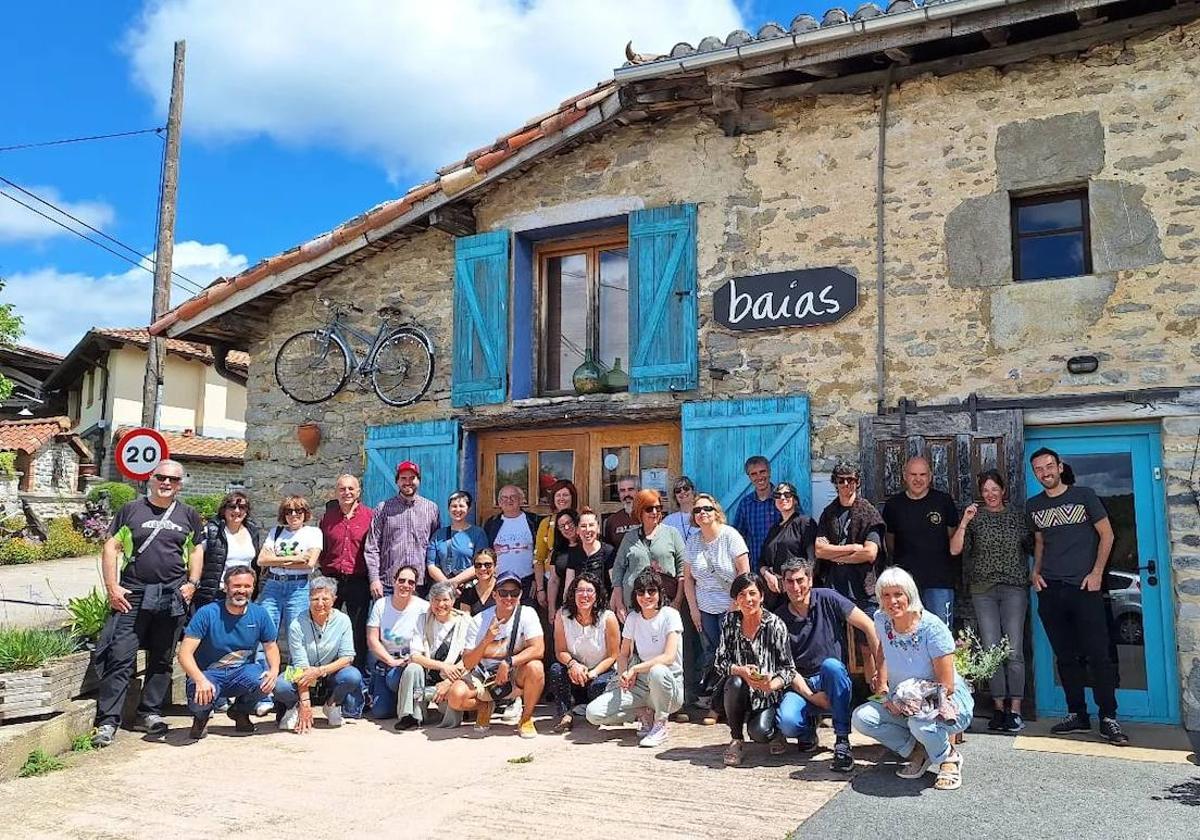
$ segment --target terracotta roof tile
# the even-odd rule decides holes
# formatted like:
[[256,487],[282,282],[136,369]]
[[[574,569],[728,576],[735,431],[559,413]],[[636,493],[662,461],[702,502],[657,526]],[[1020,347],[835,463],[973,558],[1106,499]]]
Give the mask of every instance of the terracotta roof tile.
[[[215,361],[211,349],[206,345],[179,339],[168,338],[167,343],[168,352],[210,364]],[[142,348],[149,347],[149,334],[146,329],[123,328],[94,328],[91,333],[132,344]],[[241,351],[230,351],[227,356],[228,367],[246,370],[249,365],[249,355]]]
[[[192,434],[173,432],[162,432],[172,458],[184,461],[195,461],[240,463],[244,461],[246,446],[245,440],[240,438],[220,438],[199,436]],[[116,433],[118,438],[133,427],[120,427]]]
[[0,420],[0,451],[21,451],[32,455],[58,435],[68,431],[72,425],[67,417],[52,417],[50,418],[34,418],[19,420]]

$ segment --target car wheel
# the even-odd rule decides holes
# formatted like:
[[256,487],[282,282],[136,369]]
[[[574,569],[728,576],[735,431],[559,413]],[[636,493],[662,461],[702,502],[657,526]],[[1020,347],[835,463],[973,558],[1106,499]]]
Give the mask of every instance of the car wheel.
[[1120,619],[1117,627],[1118,637],[1120,644],[1139,645],[1144,644],[1144,635],[1141,617],[1135,614],[1128,614]]

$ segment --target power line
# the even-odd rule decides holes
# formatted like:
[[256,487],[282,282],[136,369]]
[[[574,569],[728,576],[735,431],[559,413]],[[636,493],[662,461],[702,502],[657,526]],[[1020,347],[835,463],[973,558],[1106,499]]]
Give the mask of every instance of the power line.
[[157,134],[163,131],[162,127],[137,130],[107,134],[29,143],[0,147],[0,152],[4,152],[77,143],[90,141],[126,137],[153,133]]
[[[60,220],[24,202],[7,192],[0,190],[0,195],[14,202],[36,214],[136,267],[153,274],[153,269],[147,267],[143,261],[133,259],[88,236],[84,233],[71,227]],[[203,291],[201,287],[192,281],[183,278],[195,289],[190,289],[180,283],[176,283],[183,291],[197,293]],[[122,244],[117,243],[134,253],[139,253]],[[142,259],[149,261],[147,256]]]
[[[151,257],[138,251],[43,198],[0,175],[0,181],[38,202],[52,209],[100,236],[148,262],[154,263]],[[7,194],[0,191],[0,193],[66,229],[95,244],[100,244],[89,237]],[[203,291],[203,287],[188,278],[173,271],[172,275],[183,281],[178,284],[186,291],[192,290],[197,293]],[[120,254],[124,259],[153,273],[153,270]],[[111,249],[104,248],[112,253]]]

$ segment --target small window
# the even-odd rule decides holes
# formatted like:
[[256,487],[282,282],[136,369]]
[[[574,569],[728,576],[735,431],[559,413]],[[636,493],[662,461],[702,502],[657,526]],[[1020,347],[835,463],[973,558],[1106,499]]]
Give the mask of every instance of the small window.
[[90,371],[85,374],[86,386],[86,407],[91,407],[94,402],[95,380],[96,376],[95,371]]
[[1012,227],[1014,278],[1019,281],[1079,276],[1092,273],[1091,242],[1087,190],[1012,198]]
[[624,369],[628,370],[628,343],[629,293],[627,240],[623,230],[586,239],[552,244],[538,250],[541,312],[539,342],[539,366],[541,393],[563,393],[572,390],[572,375],[589,353],[604,369],[611,368],[619,358]]

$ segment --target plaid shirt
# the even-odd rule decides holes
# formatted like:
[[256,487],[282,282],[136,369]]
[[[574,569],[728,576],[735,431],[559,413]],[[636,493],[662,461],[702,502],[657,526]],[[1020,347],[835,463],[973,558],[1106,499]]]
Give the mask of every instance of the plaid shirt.
[[412,567],[417,573],[417,582],[420,586],[425,580],[427,549],[432,536],[440,526],[440,511],[435,503],[418,495],[410,501],[399,494],[378,505],[367,534],[364,546],[364,558],[370,582],[380,581],[386,586],[391,586],[396,570],[402,566]]
[[747,545],[751,568],[754,572],[758,570],[761,553],[767,536],[772,526],[781,521],[781,515],[775,505],[773,497],[769,495],[765,500],[759,500],[753,489],[749,494],[742,498],[737,507],[733,523],[733,527],[741,533]]

